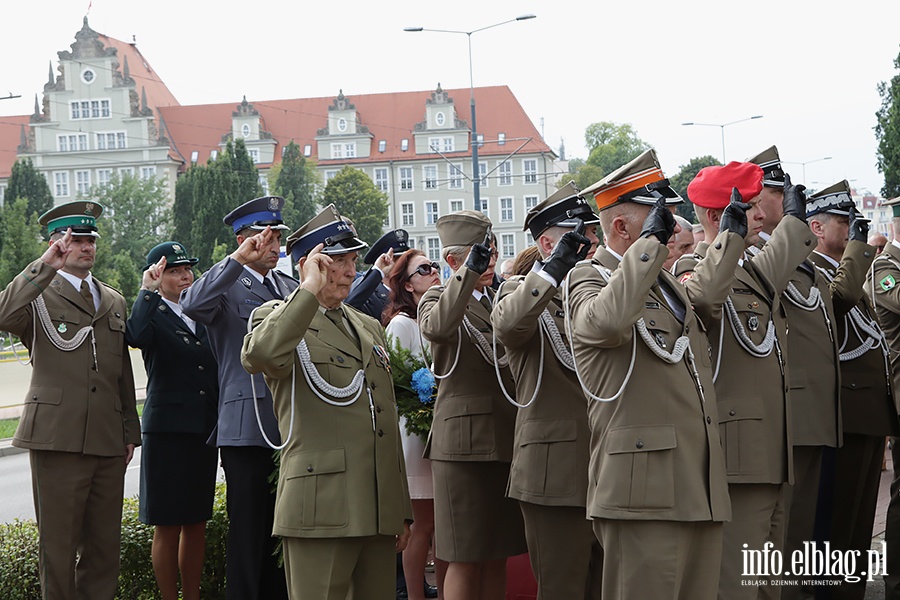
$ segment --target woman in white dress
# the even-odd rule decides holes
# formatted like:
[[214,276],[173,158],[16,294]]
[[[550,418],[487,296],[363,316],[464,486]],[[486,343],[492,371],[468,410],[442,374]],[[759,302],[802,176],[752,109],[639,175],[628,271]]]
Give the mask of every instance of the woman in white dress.
[[[414,519],[409,541],[402,558],[409,600],[424,600],[423,586],[416,582],[423,582],[425,568],[434,530],[434,500],[432,473],[430,461],[424,458],[424,441],[417,435],[407,434],[403,417],[400,426]],[[390,290],[390,300],[383,314],[387,335],[397,340],[401,346],[410,350],[413,355],[424,356],[422,343],[429,344],[420,337],[416,315],[418,303],[424,292],[433,286],[440,285],[439,265],[431,261],[420,250],[409,250],[396,258],[392,271],[385,283]],[[439,599],[442,595],[443,576],[446,570],[446,562],[435,559],[435,566]]]

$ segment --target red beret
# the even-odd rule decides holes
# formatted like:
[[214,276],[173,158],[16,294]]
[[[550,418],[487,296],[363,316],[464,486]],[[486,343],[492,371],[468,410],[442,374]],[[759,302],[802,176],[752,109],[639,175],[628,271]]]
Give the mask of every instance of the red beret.
[[760,194],[763,184],[763,169],[756,164],[747,162],[731,162],[724,166],[711,166],[701,169],[688,186],[687,195],[692,203],[703,208],[722,209],[726,207],[730,201],[732,188],[738,188],[744,203]]

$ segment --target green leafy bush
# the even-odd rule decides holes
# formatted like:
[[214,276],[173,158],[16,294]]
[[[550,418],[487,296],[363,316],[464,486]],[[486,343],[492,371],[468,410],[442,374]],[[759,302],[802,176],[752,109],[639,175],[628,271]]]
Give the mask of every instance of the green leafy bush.
[[[41,600],[38,567],[38,539],[37,526],[33,520],[17,520],[10,524],[0,524],[0,597],[4,600]],[[152,568],[151,551],[153,527],[140,522],[138,518],[138,499],[125,499],[123,507],[122,532],[118,600],[156,600],[160,598]],[[207,523],[206,542],[206,552],[201,583],[201,597],[210,600],[225,599],[225,559],[228,522],[225,504],[225,485],[218,482],[214,501],[213,518]]]

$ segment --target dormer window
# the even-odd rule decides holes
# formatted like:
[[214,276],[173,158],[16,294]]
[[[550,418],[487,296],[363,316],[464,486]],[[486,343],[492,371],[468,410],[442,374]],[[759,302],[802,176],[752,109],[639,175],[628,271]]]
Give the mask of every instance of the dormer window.
[[199,151],[194,150],[196,151],[192,151],[191,156],[191,163],[193,164],[197,163],[199,156]]
[[347,128],[347,120],[344,118],[340,118],[337,123],[337,127],[339,132],[346,132]]
[[304,147],[303,153],[304,157],[310,157],[311,155],[311,145],[307,143]]
[[401,141],[401,151],[405,152],[407,151],[409,146],[409,142],[408,138],[403,138]]
[[247,138],[249,138],[251,133],[251,128],[249,124],[246,123],[242,125],[241,129],[242,137]]
[[502,132],[498,134],[498,145],[505,145],[506,139],[506,134]]
[[378,152],[383,154],[386,150],[386,140],[380,140],[378,144]]

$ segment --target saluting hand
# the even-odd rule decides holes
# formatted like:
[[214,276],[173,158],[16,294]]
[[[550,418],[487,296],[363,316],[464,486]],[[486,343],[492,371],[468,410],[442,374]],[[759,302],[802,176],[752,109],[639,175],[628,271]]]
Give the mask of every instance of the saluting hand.
[[544,262],[543,271],[552,277],[559,285],[577,262],[585,259],[591,246],[591,241],[583,235],[585,228],[584,222],[579,220],[574,230],[565,233],[560,239],[548,259]]
[[748,225],[746,212],[752,205],[742,202],[742,196],[737,188],[733,188],[731,196],[730,202],[725,208],[720,219],[719,232],[728,231],[735,233],[744,239],[748,232]]
[[65,235],[61,238],[55,241],[50,243],[47,249],[41,257],[42,262],[53,268],[58,270],[62,269],[65,265],[68,256],[74,249],[70,246],[72,238],[72,229],[68,228]]
[[382,272],[385,279],[390,275],[393,269],[395,261],[394,256],[394,249],[390,248],[386,253],[381,254],[375,262],[375,266]]
[[861,213],[857,210],[855,206],[852,206],[850,210],[849,219],[849,240],[867,242],[870,226],[870,221],[862,217]]
[[785,174],[783,201],[783,214],[793,216],[801,220],[806,224],[806,205],[805,186],[801,184],[793,185],[789,174]]
[[165,270],[167,262],[166,258],[164,255],[156,264],[152,265],[145,270],[142,277],[141,288],[151,291],[157,291],[160,285],[162,276]]
[[273,234],[271,227],[267,226],[264,230],[252,236],[245,238],[238,248],[231,255],[232,258],[243,265],[246,265],[267,258],[269,251],[268,247],[272,240]]
[[659,198],[653,206],[644,221],[640,235],[641,238],[646,238],[652,236],[656,237],[662,245],[666,245],[671,237],[674,233],[676,222],[672,213],[666,205],[664,198]]
[[312,249],[299,269],[302,281],[300,287],[309,291],[316,296],[326,284],[328,279],[328,274],[327,270],[334,260],[330,257],[322,253],[325,244],[320,243]]
[[489,266],[492,255],[491,242],[492,240],[490,231],[488,231],[485,236],[484,240],[482,244],[473,244],[465,262],[465,266],[470,270],[482,275]]

